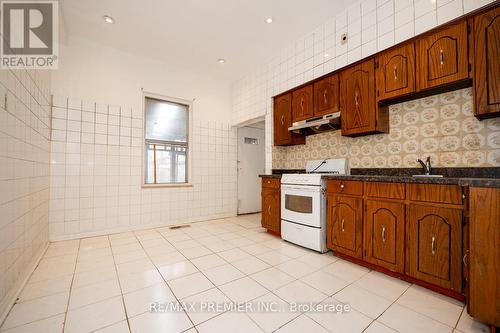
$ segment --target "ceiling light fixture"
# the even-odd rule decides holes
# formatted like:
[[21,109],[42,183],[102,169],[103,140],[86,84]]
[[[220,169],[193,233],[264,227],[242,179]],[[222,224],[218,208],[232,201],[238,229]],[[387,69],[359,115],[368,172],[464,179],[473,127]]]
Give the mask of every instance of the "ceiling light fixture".
[[109,24],[113,24],[114,23],[114,19],[110,16],[109,15],[105,15],[104,14],[103,19],[105,22],[105,23]]
[[217,60],[219,64],[223,64],[227,61],[226,60],[221,58],[222,59],[219,59]]
[[269,17],[265,19],[266,23],[270,24],[273,23],[274,19],[271,17]]
[[325,53],[324,56],[326,58],[328,58],[330,55],[327,53]]

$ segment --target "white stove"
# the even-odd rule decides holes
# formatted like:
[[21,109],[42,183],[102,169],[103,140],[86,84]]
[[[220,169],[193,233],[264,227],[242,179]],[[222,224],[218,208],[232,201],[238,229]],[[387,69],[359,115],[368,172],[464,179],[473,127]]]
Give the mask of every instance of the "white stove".
[[322,176],[334,174],[348,174],[349,172],[346,159],[330,159],[328,160],[314,160],[306,162],[306,174],[283,174],[281,180],[281,235],[283,239],[302,246],[321,252],[326,252],[326,199],[325,192],[326,182]]

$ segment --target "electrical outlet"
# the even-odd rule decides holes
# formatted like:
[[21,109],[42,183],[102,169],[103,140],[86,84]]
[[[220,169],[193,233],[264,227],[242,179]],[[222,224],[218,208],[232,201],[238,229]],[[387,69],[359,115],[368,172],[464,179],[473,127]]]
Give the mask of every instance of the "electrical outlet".
[[340,41],[341,45],[345,45],[343,44],[347,43],[347,33],[343,33],[340,38],[341,39]]

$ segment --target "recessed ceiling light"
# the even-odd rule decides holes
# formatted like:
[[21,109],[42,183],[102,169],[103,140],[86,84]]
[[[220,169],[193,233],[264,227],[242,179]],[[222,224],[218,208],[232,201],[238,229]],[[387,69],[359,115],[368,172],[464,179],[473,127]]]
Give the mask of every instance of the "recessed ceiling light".
[[217,60],[219,64],[223,64],[227,61],[226,60],[221,58],[222,59],[219,59]]
[[269,17],[265,19],[266,23],[270,24],[273,23],[274,19],[271,17]]
[[326,58],[328,58],[330,55],[327,53],[325,53],[324,56]]
[[105,22],[105,23],[109,24],[113,24],[114,23],[114,19],[110,16],[109,15],[105,15],[104,14],[103,19]]

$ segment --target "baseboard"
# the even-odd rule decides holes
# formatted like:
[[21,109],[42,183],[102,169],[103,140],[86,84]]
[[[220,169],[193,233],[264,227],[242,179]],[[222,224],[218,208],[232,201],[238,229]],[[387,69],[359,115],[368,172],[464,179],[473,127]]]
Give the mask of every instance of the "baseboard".
[[22,290],[28,281],[37,266],[45,253],[50,243],[49,241],[39,252],[35,257],[36,259],[28,266],[29,268],[26,272],[25,277],[18,280],[18,284],[12,288],[9,293],[7,293],[4,300],[0,305],[0,326],[2,325],[10,311],[13,306],[17,300]]
[[236,212],[230,213],[219,214],[190,219],[180,222],[169,224],[162,223],[158,224],[143,225],[133,226],[128,226],[110,229],[106,229],[97,231],[93,231],[75,234],[68,235],[56,236],[49,235],[50,240],[51,242],[77,239],[100,236],[109,235],[126,232],[144,230],[163,227],[167,227],[173,225],[178,225],[198,222],[209,221],[224,218],[234,217],[237,216]]

